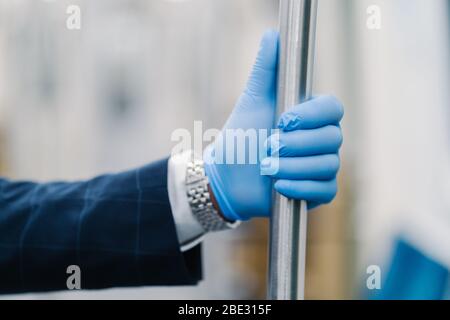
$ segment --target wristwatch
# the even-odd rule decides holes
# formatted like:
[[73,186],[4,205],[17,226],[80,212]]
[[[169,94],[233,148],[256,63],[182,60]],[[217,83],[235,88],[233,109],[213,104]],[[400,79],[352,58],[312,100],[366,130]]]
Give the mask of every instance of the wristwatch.
[[240,223],[239,221],[233,222],[226,221],[219,213],[215,207],[211,199],[211,195],[208,188],[208,179],[205,173],[203,161],[193,158],[187,163],[186,180],[186,186],[188,201],[193,214],[205,232],[218,231],[236,228]]

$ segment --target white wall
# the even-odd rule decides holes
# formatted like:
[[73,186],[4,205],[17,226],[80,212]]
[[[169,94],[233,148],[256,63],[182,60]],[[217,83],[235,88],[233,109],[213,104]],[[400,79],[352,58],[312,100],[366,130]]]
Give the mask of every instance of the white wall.
[[[359,97],[355,102],[360,109],[359,116],[358,147],[356,206],[358,238],[360,242],[359,250],[362,268],[369,264],[384,265],[389,256],[393,239],[401,235],[410,240],[432,258],[450,267],[450,208],[449,204],[450,184],[450,95],[449,12],[447,0],[401,0],[385,1],[354,1],[352,20],[355,31],[355,82]],[[379,5],[382,11],[382,29],[377,32],[358,27],[365,24],[365,9],[371,4]]]

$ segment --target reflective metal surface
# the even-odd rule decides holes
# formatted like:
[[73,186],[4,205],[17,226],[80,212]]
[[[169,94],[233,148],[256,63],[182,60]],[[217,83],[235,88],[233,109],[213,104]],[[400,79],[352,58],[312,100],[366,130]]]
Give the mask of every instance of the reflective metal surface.
[[[315,35],[317,12],[317,0],[280,0],[280,38],[278,82],[278,111],[282,112],[297,104],[310,98],[312,93],[313,68],[314,62]],[[307,233],[307,206],[305,201],[293,201],[277,194],[271,221],[271,228],[269,272],[269,286],[268,299],[288,300],[304,299],[306,239]]]

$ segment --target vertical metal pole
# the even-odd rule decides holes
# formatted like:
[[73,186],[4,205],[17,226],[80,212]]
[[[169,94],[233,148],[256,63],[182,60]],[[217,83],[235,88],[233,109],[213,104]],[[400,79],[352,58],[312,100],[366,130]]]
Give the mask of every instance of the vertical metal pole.
[[[315,34],[317,14],[317,0],[280,0],[280,40],[277,103],[278,111],[282,112],[295,105],[311,98],[313,73],[315,41]],[[307,205],[305,201],[294,201],[278,195],[275,200],[275,205],[271,220],[271,228],[269,272],[269,286],[268,299],[289,300],[304,299],[306,247],[307,225]]]

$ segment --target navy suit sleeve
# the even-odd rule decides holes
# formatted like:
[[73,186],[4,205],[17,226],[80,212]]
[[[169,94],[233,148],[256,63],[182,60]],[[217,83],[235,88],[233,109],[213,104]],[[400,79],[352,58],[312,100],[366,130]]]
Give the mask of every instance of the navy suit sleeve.
[[181,254],[167,192],[167,159],[138,169],[118,174],[106,175],[84,182],[39,184],[27,182],[11,182],[0,178],[0,293],[14,293],[62,290],[67,289],[66,282],[69,276],[66,269],[73,264],[81,267],[81,289],[93,289],[150,285],[194,285],[201,279],[200,246]]

